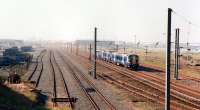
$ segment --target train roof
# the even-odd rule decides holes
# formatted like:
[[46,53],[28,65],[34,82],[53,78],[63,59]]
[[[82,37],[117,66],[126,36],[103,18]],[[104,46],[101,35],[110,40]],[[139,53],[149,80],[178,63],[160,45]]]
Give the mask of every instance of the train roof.
[[123,56],[128,56],[132,55],[135,56],[139,56],[136,54],[128,53],[130,54],[124,53],[126,54],[122,53],[117,53]]
[[97,50],[97,52],[104,52],[108,53],[117,54],[124,56],[128,56],[132,55],[135,56],[139,56],[137,54],[129,53],[124,53],[112,51],[107,51],[101,50]]

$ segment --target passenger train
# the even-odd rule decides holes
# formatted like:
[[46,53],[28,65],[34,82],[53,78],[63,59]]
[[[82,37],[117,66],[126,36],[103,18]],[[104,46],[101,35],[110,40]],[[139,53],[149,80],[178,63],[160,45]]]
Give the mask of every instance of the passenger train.
[[129,68],[136,70],[138,69],[139,65],[139,56],[134,54],[122,54],[114,52],[104,51],[97,51],[97,59],[106,61],[114,64],[123,66]]

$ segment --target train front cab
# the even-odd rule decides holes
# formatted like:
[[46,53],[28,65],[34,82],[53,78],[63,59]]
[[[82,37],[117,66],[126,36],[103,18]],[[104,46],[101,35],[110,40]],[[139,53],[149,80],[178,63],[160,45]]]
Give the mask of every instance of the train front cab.
[[128,56],[129,64],[128,66],[132,69],[137,70],[139,66],[139,59],[138,55],[130,55]]

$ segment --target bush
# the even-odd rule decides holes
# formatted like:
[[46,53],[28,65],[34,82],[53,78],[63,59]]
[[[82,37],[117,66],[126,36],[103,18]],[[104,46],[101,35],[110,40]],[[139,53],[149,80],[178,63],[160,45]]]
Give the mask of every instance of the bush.
[[6,77],[0,76],[0,84],[2,84],[8,79]]

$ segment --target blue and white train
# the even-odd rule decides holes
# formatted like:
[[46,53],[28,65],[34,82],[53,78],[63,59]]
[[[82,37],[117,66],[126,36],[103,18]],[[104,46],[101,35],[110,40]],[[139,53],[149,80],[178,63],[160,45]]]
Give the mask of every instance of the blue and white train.
[[139,56],[134,54],[122,54],[113,52],[103,51],[97,51],[97,59],[106,61],[114,64],[123,66],[129,68],[136,70],[138,69],[139,65]]

